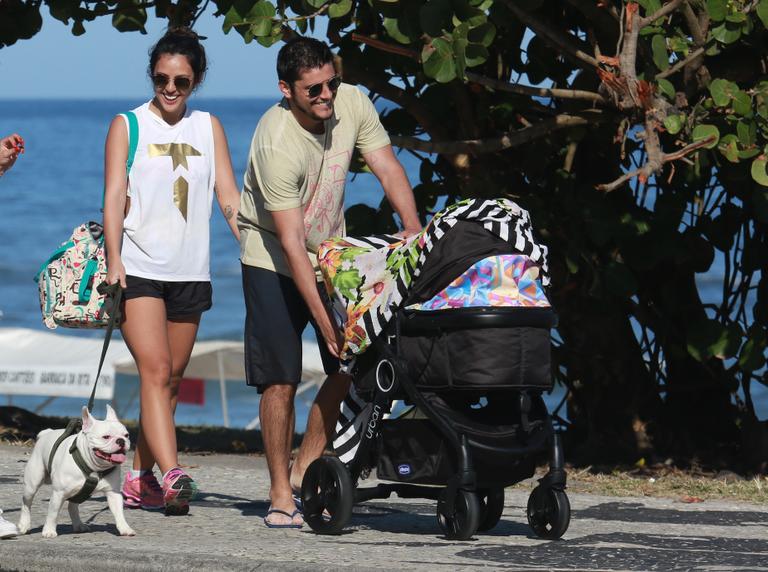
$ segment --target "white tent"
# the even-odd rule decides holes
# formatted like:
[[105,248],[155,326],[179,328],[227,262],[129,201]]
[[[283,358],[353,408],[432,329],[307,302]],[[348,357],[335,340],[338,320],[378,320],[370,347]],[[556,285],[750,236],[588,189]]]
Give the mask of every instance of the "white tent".
[[[74,336],[22,328],[0,328],[0,394],[78,397],[89,398],[102,349],[103,338]],[[219,380],[222,399],[222,412],[225,426],[229,425],[226,394],[226,382],[245,380],[243,342],[225,341],[197,341],[184,377]],[[96,393],[97,399],[112,399],[114,395],[115,374],[139,375],[134,361],[123,340],[117,335],[111,341]],[[304,342],[302,378],[304,382],[301,392],[320,384],[324,378],[322,363],[316,344]],[[250,428],[258,426],[258,417],[249,424]]]

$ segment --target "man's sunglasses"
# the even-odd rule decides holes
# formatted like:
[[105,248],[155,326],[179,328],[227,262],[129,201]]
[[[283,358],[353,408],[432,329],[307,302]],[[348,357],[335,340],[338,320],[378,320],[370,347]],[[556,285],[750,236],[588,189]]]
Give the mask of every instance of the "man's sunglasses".
[[335,93],[338,89],[340,85],[342,80],[339,76],[334,76],[327,81],[315,84],[314,84],[306,88],[309,97],[313,99],[319,97],[322,93],[324,85],[327,85],[330,91]]
[[172,79],[163,74],[156,74],[152,76],[153,85],[157,89],[164,89],[169,82],[172,81],[177,89],[182,92],[186,92],[190,90],[193,81],[190,78],[182,76],[176,77]]

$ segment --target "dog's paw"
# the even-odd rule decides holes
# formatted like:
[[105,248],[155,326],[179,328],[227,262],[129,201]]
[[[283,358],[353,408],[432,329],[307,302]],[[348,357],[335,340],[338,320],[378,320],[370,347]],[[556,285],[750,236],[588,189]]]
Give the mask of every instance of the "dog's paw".
[[48,539],[55,538],[58,536],[55,527],[50,528],[46,527],[44,527],[42,533],[42,537]]
[[73,531],[76,533],[86,533],[91,532],[91,528],[87,525],[83,523],[81,523],[77,525],[73,525]]
[[120,536],[136,536],[136,535],[135,531],[131,528],[130,527],[126,527],[119,529]]
[[29,530],[29,523],[25,523],[19,522],[18,526],[17,527],[19,531],[19,535],[25,535]]

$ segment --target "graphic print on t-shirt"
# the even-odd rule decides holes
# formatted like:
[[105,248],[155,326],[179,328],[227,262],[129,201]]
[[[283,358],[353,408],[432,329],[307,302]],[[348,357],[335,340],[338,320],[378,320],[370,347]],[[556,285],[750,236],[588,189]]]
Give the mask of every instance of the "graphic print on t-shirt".
[[317,181],[311,189],[312,197],[304,215],[305,231],[308,246],[315,247],[324,240],[333,236],[340,236],[343,232],[343,192],[352,152],[348,150],[344,150],[332,155],[326,156],[321,167],[323,171],[319,177],[316,172],[309,177]]
[[[187,157],[196,156],[202,156],[202,154],[189,144],[169,143],[165,144],[148,144],[148,153],[150,157],[158,157],[169,156],[172,160],[172,170],[174,171],[181,165],[185,170],[189,169],[187,161]],[[173,187],[173,197],[174,203],[186,221],[187,217],[188,198],[189,188],[188,182],[183,176],[179,176],[174,182]]]

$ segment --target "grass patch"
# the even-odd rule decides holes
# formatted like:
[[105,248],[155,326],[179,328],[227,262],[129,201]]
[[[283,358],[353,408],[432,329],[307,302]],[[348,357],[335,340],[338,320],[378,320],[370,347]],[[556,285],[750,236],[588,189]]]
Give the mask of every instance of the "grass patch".
[[[755,503],[768,504],[768,476],[759,476],[745,478],[730,472],[709,472],[696,469],[685,471],[676,468],[632,469],[597,470],[592,467],[580,468],[568,467],[568,491],[622,497],[628,496],[672,498],[684,503],[696,503],[708,500],[735,500]],[[537,469],[536,479],[546,474],[546,468]],[[517,487],[528,487],[528,484],[521,484]]]

